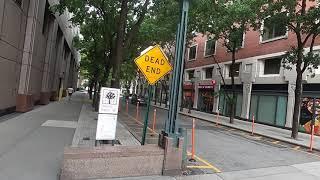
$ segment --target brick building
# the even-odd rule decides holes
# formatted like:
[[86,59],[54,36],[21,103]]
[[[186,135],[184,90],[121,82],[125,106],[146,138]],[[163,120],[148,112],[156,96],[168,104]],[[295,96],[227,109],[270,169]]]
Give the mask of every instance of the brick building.
[[70,87],[76,87],[78,77],[77,73],[79,68],[79,53],[72,47],[72,39],[79,31],[77,27],[72,27],[69,21],[70,14],[66,12],[60,16],[50,12],[49,7],[59,1],[57,0],[1,0],[0,3],[0,90],[0,115],[14,110],[24,112],[31,110],[35,104],[47,104],[50,100],[56,100],[58,94],[64,92],[61,90]]
[[[282,64],[281,57],[296,43],[295,34],[288,31],[286,27],[270,22],[263,26],[264,31],[249,31],[243,34],[242,46],[238,51],[236,55],[236,75],[235,79],[237,99],[236,104],[236,116],[245,119],[251,118],[253,114],[258,122],[275,126],[291,128],[292,122],[296,73],[295,69],[291,70],[283,69]],[[231,53],[224,48],[219,40],[215,41],[206,36],[201,34],[197,34],[187,51],[184,87],[184,99],[186,103],[191,99],[193,103],[193,108],[203,112],[216,113],[220,110],[220,114],[228,115],[228,104],[225,97],[222,93],[216,94],[222,90],[226,93],[231,93],[231,87],[230,69],[231,61]],[[315,77],[306,72],[303,77],[304,82],[303,89],[303,97],[306,98],[320,97],[320,71],[316,69],[314,70]],[[304,126],[311,118],[310,113],[303,111],[300,120],[302,131]],[[227,85],[223,86],[217,65],[213,59],[214,56],[220,63],[222,73],[226,81]],[[314,50],[320,51],[320,39],[318,37]]]

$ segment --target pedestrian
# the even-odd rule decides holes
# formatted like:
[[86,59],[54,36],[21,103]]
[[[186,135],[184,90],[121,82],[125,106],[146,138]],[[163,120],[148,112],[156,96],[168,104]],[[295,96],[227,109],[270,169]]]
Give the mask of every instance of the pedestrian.
[[69,102],[71,99],[71,97],[74,91],[75,90],[71,87],[67,89],[67,90],[69,97]]

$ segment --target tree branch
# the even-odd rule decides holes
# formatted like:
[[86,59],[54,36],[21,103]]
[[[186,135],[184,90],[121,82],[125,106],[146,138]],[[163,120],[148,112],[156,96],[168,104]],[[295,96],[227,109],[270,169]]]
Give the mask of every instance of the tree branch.
[[134,36],[135,36],[139,29],[144,19],[148,8],[147,8],[150,2],[150,0],[146,0],[142,8],[142,10],[140,14],[139,18],[136,23],[132,26],[131,30],[128,32],[127,37],[125,42],[125,46],[128,47],[129,47],[131,43]]

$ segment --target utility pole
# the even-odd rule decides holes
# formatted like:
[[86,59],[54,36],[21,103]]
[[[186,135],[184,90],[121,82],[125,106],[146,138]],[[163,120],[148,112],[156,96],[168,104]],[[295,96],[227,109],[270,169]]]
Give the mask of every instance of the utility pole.
[[173,75],[171,80],[170,95],[170,103],[168,115],[168,118],[165,124],[165,133],[169,136],[173,137],[177,137],[179,135],[178,132],[178,127],[179,129],[178,122],[178,115],[179,117],[178,107],[181,101],[182,86],[184,66],[184,60],[185,50],[186,38],[188,18],[189,2],[189,0],[181,0],[180,22],[178,25],[177,33],[176,38],[176,44],[175,55],[174,70]]

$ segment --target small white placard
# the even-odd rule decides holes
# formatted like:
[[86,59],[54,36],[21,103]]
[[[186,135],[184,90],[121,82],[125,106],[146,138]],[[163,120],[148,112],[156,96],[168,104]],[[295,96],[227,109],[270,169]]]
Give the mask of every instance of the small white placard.
[[100,92],[101,92],[100,100],[99,113],[114,114],[118,114],[119,103],[120,95],[120,89],[110,88],[102,87]]
[[98,117],[97,127],[96,134],[96,140],[115,140],[116,129],[117,121],[117,115],[111,114],[99,114]]

